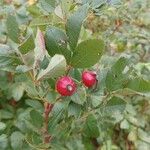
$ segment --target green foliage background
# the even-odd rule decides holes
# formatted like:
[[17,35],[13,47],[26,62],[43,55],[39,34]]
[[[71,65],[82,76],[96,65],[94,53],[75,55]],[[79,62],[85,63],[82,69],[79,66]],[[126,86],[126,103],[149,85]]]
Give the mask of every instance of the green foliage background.
[[[150,15],[149,11],[150,7],[150,0],[40,0],[36,1],[28,0],[0,0],[0,150],[105,150],[150,150]],[[77,93],[70,97],[61,97],[55,90],[55,83],[58,78],[66,74],[72,76],[78,85]],[[83,86],[81,82],[81,74],[84,69],[96,70],[99,82],[96,89],[88,89]],[[45,128],[44,104],[49,103],[55,105],[49,115],[47,124],[48,128]],[[45,136],[51,136],[50,142],[44,142]]]

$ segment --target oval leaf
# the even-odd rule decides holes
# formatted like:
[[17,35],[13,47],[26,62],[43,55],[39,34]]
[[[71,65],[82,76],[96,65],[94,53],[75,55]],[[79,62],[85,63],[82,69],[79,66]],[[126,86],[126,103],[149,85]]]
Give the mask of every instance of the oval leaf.
[[91,114],[87,117],[86,122],[84,128],[84,133],[86,137],[95,138],[97,138],[99,135],[99,129],[97,125],[97,121],[94,115],[92,114]]
[[7,31],[8,35],[10,39],[17,43],[19,43],[19,28],[18,24],[16,20],[16,17],[12,15],[9,15],[6,21]]
[[49,64],[46,69],[42,70],[44,69],[41,69],[38,75],[37,80],[38,80],[46,76],[51,77],[49,78],[57,77],[61,75],[65,72],[66,65],[66,61],[64,57],[65,56],[59,55],[56,54],[56,55],[51,58],[53,59],[51,59]]
[[19,49],[22,54],[25,54],[31,50],[33,50],[35,46],[33,36],[31,35],[29,35],[25,41],[19,46]]
[[78,68],[85,68],[90,67],[97,63],[97,61],[101,58],[104,48],[104,42],[102,40],[92,39],[91,40],[87,40],[80,43],[77,48],[73,57],[72,56],[72,61],[71,63],[73,67]]
[[71,96],[71,99],[74,103],[82,105],[86,100],[86,91],[84,87],[80,88],[80,86],[75,93]]
[[67,60],[68,60],[70,56],[70,52],[71,51],[67,50],[67,37],[63,31],[55,27],[51,27],[47,28],[45,36],[46,44],[46,48],[48,51],[49,55],[54,56],[56,54],[60,54],[64,55]]
[[13,149],[13,150],[17,150],[22,149],[22,148],[24,137],[22,133],[18,131],[16,131],[12,133],[10,138],[11,140],[11,145]]
[[69,43],[72,50],[76,50],[75,49],[77,45],[78,40],[81,28],[82,23],[86,17],[88,12],[89,5],[86,4],[84,5],[80,8],[71,16],[69,18],[67,21],[66,28],[66,32],[69,38]]

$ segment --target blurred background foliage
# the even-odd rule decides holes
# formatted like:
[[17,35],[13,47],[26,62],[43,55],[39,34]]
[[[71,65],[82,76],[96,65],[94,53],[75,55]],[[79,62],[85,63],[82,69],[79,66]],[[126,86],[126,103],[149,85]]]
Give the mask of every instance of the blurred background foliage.
[[[27,0],[0,0],[0,150],[43,150],[47,149],[58,150],[134,150],[150,150],[150,0]],[[54,26],[64,31],[66,27],[67,18],[81,6],[89,3],[90,9],[81,29],[79,43],[90,38],[102,38],[105,42],[105,52],[100,61],[93,67],[99,74],[99,83],[96,91],[88,90],[81,86],[78,93],[69,98],[65,98],[61,101],[55,101],[60,96],[54,91],[56,77],[50,79],[44,80],[40,86],[35,86],[30,73],[34,60],[33,49],[37,46],[35,40],[37,27],[45,34],[47,26]],[[48,131],[52,137],[51,143],[43,144],[43,117],[44,107],[42,103],[46,101],[55,104],[48,123]],[[79,82],[82,69],[75,68],[69,73]],[[44,58],[41,68],[45,67],[48,62]],[[58,32],[55,32],[57,38],[64,36]],[[65,38],[61,43],[65,45]],[[49,86],[52,90],[49,93]],[[74,29],[71,34],[75,34]],[[78,18],[80,14],[75,22],[78,23]]]

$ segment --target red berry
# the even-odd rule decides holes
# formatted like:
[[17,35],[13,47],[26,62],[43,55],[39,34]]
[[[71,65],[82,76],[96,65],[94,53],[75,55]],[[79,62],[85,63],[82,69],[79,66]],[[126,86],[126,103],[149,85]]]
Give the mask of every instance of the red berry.
[[56,89],[58,92],[59,93],[63,96],[69,96],[73,95],[76,90],[76,85],[72,78],[68,76],[64,76],[60,78],[56,83]]
[[97,76],[95,72],[89,71],[84,71],[82,74],[82,80],[83,84],[87,87],[91,87],[96,84],[97,80],[96,76]]

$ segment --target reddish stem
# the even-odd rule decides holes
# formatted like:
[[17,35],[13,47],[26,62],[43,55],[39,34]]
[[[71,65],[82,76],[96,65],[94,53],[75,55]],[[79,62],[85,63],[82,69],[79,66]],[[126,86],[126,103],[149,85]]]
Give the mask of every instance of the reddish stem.
[[10,100],[9,104],[13,106],[14,107],[18,106],[17,105],[17,102],[13,99],[11,100]]
[[7,78],[9,82],[13,82],[13,75],[10,71],[9,73],[8,71]]
[[48,121],[50,112],[51,112],[54,105],[46,102],[44,105],[45,106],[44,117],[44,122],[45,126],[44,124],[45,128],[45,132],[44,139],[44,143],[49,143],[51,139],[51,137],[48,132]]

